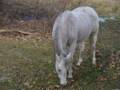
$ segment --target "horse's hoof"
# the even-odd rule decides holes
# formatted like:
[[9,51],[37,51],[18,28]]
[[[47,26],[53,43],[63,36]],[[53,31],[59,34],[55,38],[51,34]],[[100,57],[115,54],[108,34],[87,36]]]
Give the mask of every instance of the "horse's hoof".
[[71,79],[74,77],[72,75],[68,75],[68,78]]
[[80,66],[82,64],[79,62],[75,65]]
[[96,58],[93,58],[93,62],[92,60],[93,65],[96,65]]

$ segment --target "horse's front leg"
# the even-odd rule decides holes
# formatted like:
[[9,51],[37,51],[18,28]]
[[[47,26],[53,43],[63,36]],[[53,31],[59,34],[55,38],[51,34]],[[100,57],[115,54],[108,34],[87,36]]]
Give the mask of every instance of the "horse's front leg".
[[79,44],[80,54],[79,55],[79,59],[77,63],[77,66],[81,66],[80,65],[83,60],[83,54],[82,54],[84,50],[85,46],[85,42],[83,42]]
[[69,48],[69,53],[71,53],[70,60],[67,61],[69,61],[68,64],[68,78],[73,78],[73,74],[72,76],[73,71],[72,67],[73,61],[73,56],[75,52],[77,42],[76,44],[76,40],[74,41],[73,42]]
[[73,78],[73,74],[72,76],[73,71],[72,66],[72,62],[69,62],[68,65],[68,78]]

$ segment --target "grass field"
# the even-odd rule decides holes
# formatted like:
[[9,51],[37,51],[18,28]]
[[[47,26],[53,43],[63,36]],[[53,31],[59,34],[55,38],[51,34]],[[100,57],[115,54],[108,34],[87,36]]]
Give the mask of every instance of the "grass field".
[[97,60],[97,66],[92,65],[91,56],[90,58],[89,49],[89,44],[88,42],[86,46],[84,60],[80,67],[75,66],[76,61],[78,58],[78,50],[76,53],[74,59],[74,63],[73,67],[74,71],[74,76],[73,80],[69,81],[68,86],[64,87],[59,86],[59,81],[55,72],[54,66],[54,62],[53,53],[52,43],[50,39],[42,40],[44,39],[37,39],[38,37],[30,39],[26,39],[6,38],[0,38],[0,90],[115,90],[119,90],[120,88],[120,25],[120,21],[110,22],[104,25],[100,28],[99,36],[97,46],[97,56],[96,54]]

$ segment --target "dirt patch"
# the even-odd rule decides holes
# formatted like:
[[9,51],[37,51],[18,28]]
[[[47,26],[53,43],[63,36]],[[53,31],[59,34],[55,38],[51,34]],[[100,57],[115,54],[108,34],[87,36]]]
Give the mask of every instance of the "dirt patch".
[[18,39],[23,40],[29,40],[33,39],[38,40],[51,40],[51,33],[37,32],[34,33],[22,31],[14,30],[0,30],[0,39],[5,40],[12,40],[10,39],[15,40],[20,40]]
[[0,32],[0,36],[8,37],[12,37],[21,36],[19,37],[31,35],[32,33],[20,31],[9,31],[1,30]]

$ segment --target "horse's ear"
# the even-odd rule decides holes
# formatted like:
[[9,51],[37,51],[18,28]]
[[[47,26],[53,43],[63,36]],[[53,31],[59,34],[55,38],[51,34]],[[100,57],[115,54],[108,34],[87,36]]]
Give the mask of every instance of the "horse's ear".
[[71,56],[71,53],[70,53],[66,56],[66,60],[70,60]]
[[59,57],[56,53],[56,60],[59,61],[60,61],[60,55]]

